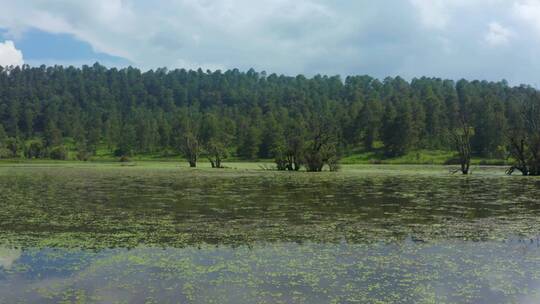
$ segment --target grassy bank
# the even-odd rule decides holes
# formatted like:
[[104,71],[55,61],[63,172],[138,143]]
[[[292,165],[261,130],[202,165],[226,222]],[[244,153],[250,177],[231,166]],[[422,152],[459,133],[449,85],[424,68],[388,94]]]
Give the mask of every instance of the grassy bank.
[[[342,165],[378,165],[382,164],[391,165],[450,165],[455,164],[455,155],[453,151],[430,150],[420,150],[411,152],[399,157],[387,157],[380,152],[360,152],[351,154],[344,157],[340,160]],[[119,157],[115,157],[112,153],[104,151],[98,151],[98,153],[85,162],[75,160],[75,155],[69,154],[69,160],[61,161],[62,160],[36,159],[30,160],[21,158],[0,160],[0,164],[26,164],[30,163],[35,164],[80,164],[84,163],[91,164],[104,163],[102,164],[113,163],[120,164]],[[179,155],[155,153],[149,153],[147,154],[140,154],[129,157],[129,161],[121,165],[127,166],[135,164],[148,165],[154,163],[171,163],[180,166],[187,166],[187,163],[183,157]],[[232,157],[224,160],[224,165],[228,167],[248,166],[252,168],[259,168],[262,166],[273,166],[273,159],[247,160]],[[476,157],[472,159],[472,165],[488,165],[492,166],[501,165],[508,165],[510,161],[502,159],[493,159]],[[198,163],[201,168],[210,167],[210,163],[203,156]]]
[[[345,157],[341,161],[342,164],[384,164],[401,165],[405,164],[432,165],[446,165],[455,163],[455,152],[451,151],[435,150],[419,150],[410,152],[402,156],[396,157],[386,157],[381,151],[355,153]],[[507,165],[509,160],[474,157],[471,162],[474,165]]]
[[[89,161],[85,162],[77,161],[31,160],[20,161],[0,160],[0,174],[20,169],[27,170],[59,170],[66,169],[90,171],[101,171],[118,170],[146,175],[156,172],[169,172],[182,175],[189,174],[194,174],[199,177],[204,176],[229,176],[234,175],[243,176],[244,174],[270,176],[281,178],[285,176],[295,179],[309,179],[321,180],[359,176],[376,175],[418,175],[449,176],[454,166],[448,166],[437,164],[342,164],[339,172],[330,172],[326,171],[320,174],[307,173],[304,169],[298,172],[267,170],[275,165],[271,162],[226,162],[223,169],[212,169],[209,162],[199,162],[197,168],[189,168],[186,161],[152,161],[144,160],[125,163],[106,161]],[[505,175],[506,166],[473,165],[470,173],[475,175],[501,176]]]

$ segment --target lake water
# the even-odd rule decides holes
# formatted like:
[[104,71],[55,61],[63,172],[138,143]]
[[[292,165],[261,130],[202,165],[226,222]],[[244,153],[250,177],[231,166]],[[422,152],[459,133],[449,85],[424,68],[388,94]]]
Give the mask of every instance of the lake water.
[[342,172],[313,174],[243,170],[190,170],[172,165],[131,167],[112,165],[35,166],[5,165],[0,168],[0,303],[397,303],[540,303],[540,178],[506,177],[502,168],[477,169],[472,176],[450,175],[444,167],[350,166]]

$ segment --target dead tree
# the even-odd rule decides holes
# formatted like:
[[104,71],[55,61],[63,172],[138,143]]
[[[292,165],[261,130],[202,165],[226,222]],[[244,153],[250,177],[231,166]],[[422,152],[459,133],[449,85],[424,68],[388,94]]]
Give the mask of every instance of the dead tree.
[[327,136],[321,132],[317,132],[306,149],[305,156],[307,171],[312,172],[318,172],[322,171],[325,162],[323,158],[322,150],[326,145],[328,140],[328,136]]
[[285,132],[283,142],[274,148],[275,162],[278,170],[299,171],[303,165],[308,172],[318,172],[322,171],[324,166],[328,165],[330,171],[335,171],[339,170],[339,159],[337,151],[337,146],[338,138],[335,123],[324,117],[318,117],[313,119],[309,125],[305,126],[298,122],[291,124]]
[[471,157],[472,155],[470,140],[474,132],[473,128],[469,126],[466,122],[464,118],[461,118],[460,123],[460,127],[453,131],[453,139],[455,148],[458,153],[460,168],[453,171],[452,174],[461,171],[465,175],[469,174],[470,170]]
[[540,104],[539,100],[530,100],[528,104],[525,104],[522,113],[522,119],[523,125],[511,132],[509,141],[510,143],[510,156],[514,159],[515,163],[505,172],[510,175],[513,174],[516,170],[521,172],[525,176],[536,176],[540,175]]
[[207,157],[211,164],[212,169],[213,168],[223,168],[222,163],[223,159],[227,158],[228,154],[227,155],[227,150],[223,144],[222,143],[215,140],[212,140],[206,144],[206,151]]
[[184,135],[184,138],[182,147],[183,153],[185,156],[190,166],[190,167],[195,168],[197,163],[199,152],[199,141],[197,137],[195,136],[190,132],[188,132],[188,133]]
[[321,172],[324,166],[328,164],[330,171],[337,171],[339,168],[339,160],[337,150],[337,140],[336,131],[333,124],[329,121],[326,121],[315,123],[312,129],[312,139],[307,143],[304,154],[307,172]]
[[305,143],[302,132],[295,133],[296,129],[291,129],[288,133],[282,143],[273,149],[273,153],[275,157],[275,161],[278,170],[285,171],[299,171],[304,163],[304,159],[303,148]]
[[510,137],[510,153],[516,162],[506,171],[506,175],[512,175],[516,170],[521,172],[525,176],[529,175],[528,161],[526,155],[526,146],[524,138],[518,139],[515,137],[515,135]]

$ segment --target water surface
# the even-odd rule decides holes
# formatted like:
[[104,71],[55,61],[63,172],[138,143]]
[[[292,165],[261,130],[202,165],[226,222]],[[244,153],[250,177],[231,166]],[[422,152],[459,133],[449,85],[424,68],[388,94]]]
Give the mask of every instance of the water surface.
[[118,167],[112,166],[5,166],[0,169],[0,303],[127,303],[496,303],[540,303],[540,179],[503,176],[504,169],[494,168],[478,170],[470,177],[451,175],[442,167],[388,166],[372,167],[368,166],[348,167],[342,172],[314,174],[241,170],[190,170],[170,165],[161,167]]

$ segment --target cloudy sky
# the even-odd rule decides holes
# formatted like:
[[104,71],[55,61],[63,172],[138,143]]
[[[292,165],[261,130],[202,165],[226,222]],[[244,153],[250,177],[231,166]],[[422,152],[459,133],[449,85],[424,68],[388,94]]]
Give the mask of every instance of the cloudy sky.
[[78,0],[0,0],[0,65],[27,63],[31,65],[49,64],[80,65],[98,61],[108,66],[135,66],[145,69],[160,67],[217,69],[238,68],[288,74],[367,74],[381,78],[399,75],[408,79],[420,76],[497,80],[506,79],[513,84],[525,83],[540,86],[540,0],[258,0]]

